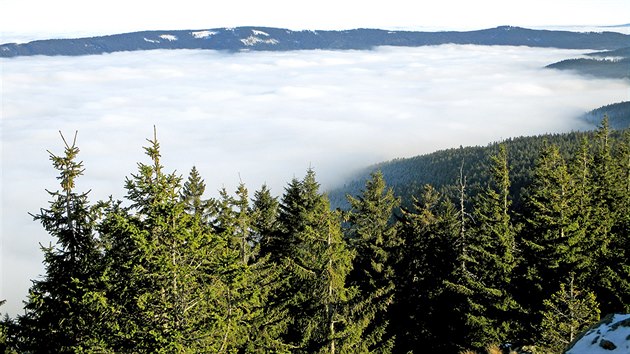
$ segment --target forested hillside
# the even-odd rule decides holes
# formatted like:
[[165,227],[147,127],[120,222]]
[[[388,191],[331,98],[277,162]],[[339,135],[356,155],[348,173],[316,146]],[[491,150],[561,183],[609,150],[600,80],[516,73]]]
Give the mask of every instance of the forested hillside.
[[[426,184],[430,184],[437,189],[446,192],[453,189],[453,185],[459,176],[461,170],[467,178],[468,190],[471,195],[475,196],[489,179],[488,171],[489,156],[495,153],[500,145],[505,145],[509,151],[510,166],[512,182],[510,188],[510,193],[518,210],[522,204],[522,197],[525,187],[531,183],[533,175],[533,167],[540,150],[547,144],[553,144],[558,146],[563,157],[568,158],[579,149],[582,139],[593,139],[595,132],[572,132],[568,133],[511,138],[484,146],[463,147],[438,151],[433,153],[407,158],[396,159],[371,166],[367,168],[342,186],[328,192],[331,203],[336,208],[347,209],[349,205],[346,199],[346,195],[356,195],[363,187],[364,181],[375,171],[380,170],[388,184],[402,200],[403,205],[409,205],[414,197],[420,193]],[[618,131],[611,131],[612,136],[617,137],[622,133]]]
[[580,58],[568,59],[555,63],[547,65],[547,68],[563,70],[571,70],[582,74],[596,77],[609,78],[630,79],[630,47],[627,47],[618,49],[600,52],[588,53],[589,58]]
[[[90,201],[88,192],[77,190],[75,181],[91,169],[78,160],[78,141],[64,139],[64,153],[49,155],[59,175],[60,190],[49,192],[51,201],[33,216],[58,243],[42,248],[46,273],[34,281],[22,315],[2,320],[0,343],[7,352],[190,353],[250,353],[273,352],[316,353],[458,353],[466,350],[483,351],[486,347],[560,352],[583,330],[607,313],[630,312],[630,130],[611,133],[606,119],[596,132],[514,139],[484,148],[465,148],[441,152],[430,157],[442,167],[431,170],[425,156],[408,162],[419,163],[412,171],[416,184],[400,190],[402,179],[389,181],[391,163],[372,173],[349,199],[347,211],[332,210],[327,195],[321,192],[314,170],[290,181],[281,196],[273,196],[265,185],[252,194],[242,182],[234,192],[223,190],[218,198],[204,199],[206,184],[193,166],[187,178],[171,173],[161,163],[161,149],[155,133],[145,148],[147,159],[124,182],[127,194],[123,200]],[[404,192],[402,205],[396,191]]]
[[444,31],[432,32],[410,31],[396,31],[364,28],[340,31],[322,30],[313,31],[309,30],[297,31],[282,28],[254,27],[219,28],[195,30],[168,30],[135,32],[88,38],[38,40],[27,43],[12,43],[0,44],[0,57],[10,57],[40,55],[90,55],[126,51],[165,49],[207,49],[227,51],[277,51],[322,49],[327,50],[350,49],[369,49],[379,46],[407,46],[411,47],[446,44],[501,45],[579,49],[615,50],[627,46],[629,35],[615,32],[581,32],[538,30],[509,26],[470,31]]
[[596,109],[584,114],[582,117],[585,121],[589,122],[595,125],[599,123],[601,117],[606,116],[608,117],[611,128],[616,129],[621,129],[630,128],[630,101],[626,101],[624,102],[614,103]]

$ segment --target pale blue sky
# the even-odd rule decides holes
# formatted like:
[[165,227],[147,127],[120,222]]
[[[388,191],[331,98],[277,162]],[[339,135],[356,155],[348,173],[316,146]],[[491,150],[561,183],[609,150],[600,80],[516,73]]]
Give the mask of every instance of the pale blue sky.
[[282,0],[203,1],[187,0],[168,1],[124,0],[92,1],[78,0],[0,0],[0,11],[3,15],[0,24],[0,30],[6,36],[22,33],[27,34],[39,33],[53,35],[114,33],[150,29],[194,29],[243,26],[247,25],[281,27],[293,29],[347,29],[360,27],[381,28],[477,29],[505,25],[512,25],[528,27],[579,25],[584,26],[624,24],[630,22],[630,0],[530,0],[526,1],[492,0],[451,0],[429,1],[392,0],[384,1],[348,0],[322,0],[309,2]]

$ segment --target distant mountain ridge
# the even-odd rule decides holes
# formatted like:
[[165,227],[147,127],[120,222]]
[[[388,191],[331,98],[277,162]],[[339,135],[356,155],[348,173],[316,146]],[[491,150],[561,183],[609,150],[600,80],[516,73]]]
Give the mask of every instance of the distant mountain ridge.
[[279,28],[255,27],[220,28],[200,30],[146,31],[85,38],[39,40],[26,43],[9,43],[0,45],[0,57],[10,57],[40,55],[52,56],[57,55],[69,56],[90,55],[126,51],[161,49],[205,49],[229,51],[278,51],[322,49],[326,50],[351,49],[368,49],[378,46],[418,46],[448,44],[504,45],[574,49],[614,50],[627,47],[630,42],[630,35],[614,32],[579,32],[544,30],[537,30],[508,26],[501,26],[495,28],[471,31],[444,31],[440,32],[394,31],[375,29],[358,29],[339,31],[295,31]]

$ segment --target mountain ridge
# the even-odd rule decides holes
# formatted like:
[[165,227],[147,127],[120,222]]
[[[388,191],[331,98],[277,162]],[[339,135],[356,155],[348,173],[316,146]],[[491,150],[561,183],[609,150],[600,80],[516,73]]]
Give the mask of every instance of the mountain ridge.
[[144,31],[79,38],[37,40],[26,43],[6,43],[0,45],[0,57],[7,58],[21,56],[43,55],[52,56],[57,55],[68,56],[93,55],[123,51],[130,51],[160,49],[206,49],[232,52],[245,51],[279,51],[324,49],[334,50],[369,49],[379,46],[406,46],[410,47],[447,44],[506,45],[571,49],[614,50],[627,47],[630,42],[630,35],[614,32],[575,32],[555,30],[539,30],[508,26],[469,31],[399,31],[363,28],[348,30],[306,30],[296,31],[280,28],[247,26],[243,27],[190,30],[160,30]]

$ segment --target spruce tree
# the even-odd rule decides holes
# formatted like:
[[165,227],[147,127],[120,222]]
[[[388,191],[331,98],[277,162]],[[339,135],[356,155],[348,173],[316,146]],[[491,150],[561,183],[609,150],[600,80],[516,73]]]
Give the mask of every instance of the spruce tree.
[[228,302],[227,313],[228,326],[223,346],[219,347],[220,352],[230,352],[232,347],[241,351],[258,353],[271,352],[288,352],[292,347],[284,342],[282,335],[288,328],[288,314],[286,305],[273,297],[285,284],[282,274],[282,269],[269,261],[269,256],[261,257],[256,254],[258,249],[254,228],[255,219],[253,210],[249,207],[248,188],[241,181],[233,197],[228,195],[224,188],[220,192],[221,196],[217,203],[218,211],[215,229],[219,232],[220,237],[229,247],[228,253],[232,255],[227,265],[239,269],[238,278],[222,279],[228,291],[226,298]]
[[591,200],[592,208],[592,216],[597,222],[592,224],[595,226],[590,230],[598,247],[595,251],[598,258],[603,259],[608,258],[610,250],[608,246],[611,240],[611,230],[617,216],[615,211],[618,199],[616,174],[612,152],[612,143],[610,135],[610,131],[607,117],[604,117],[595,135],[594,144],[594,154],[592,172],[592,196]]
[[506,342],[514,330],[514,316],[518,306],[511,294],[513,290],[512,278],[516,263],[516,244],[515,237],[516,231],[511,219],[510,182],[507,151],[505,144],[500,144],[496,155],[491,156],[490,180],[485,190],[478,196],[474,213],[474,219],[477,225],[470,240],[470,257],[472,261],[469,268],[471,273],[470,286],[474,291],[474,295],[469,298],[470,311],[467,315],[467,322],[470,328],[470,332],[467,337],[471,345],[479,349],[491,343],[501,344]]
[[585,249],[586,229],[580,217],[581,211],[579,207],[581,198],[576,189],[576,185],[557,146],[548,144],[543,147],[534,170],[534,181],[529,191],[526,229],[523,233],[523,259],[525,270],[526,285],[521,288],[524,303],[533,316],[529,321],[533,324],[540,323],[539,315],[543,300],[549,299],[554,289],[571,274],[576,274],[577,286],[584,284],[584,275],[591,263],[593,250]]
[[253,233],[252,238],[257,247],[256,254],[262,254],[264,253],[269,240],[278,230],[278,213],[279,203],[277,197],[272,196],[269,188],[264,184],[259,191],[258,189],[254,194],[252,209],[252,229]]
[[77,192],[76,181],[84,172],[83,163],[76,160],[80,150],[76,145],[76,132],[71,144],[62,136],[65,147],[63,155],[57,155],[49,151],[51,162],[58,172],[61,189],[53,192],[47,191],[52,199],[48,208],[42,208],[39,213],[33,216],[55,240],[55,244],[43,246],[45,273],[44,277],[33,281],[25,307],[25,314],[18,317],[20,331],[17,350],[27,352],[71,352],[100,346],[97,335],[103,317],[97,300],[101,298],[101,278],[100,274],[101,250],[94,229],[98,220],[99,206],[90,206],[88,199],[88,192]]
[[272,232],[267,235],[261,241],[261,254],[264,256],[269,256],[272,261],[279,263],[289,255],[290,250],[294,247],[296,242],[295,235],[304,225],[302,216],[307,208],[303,199],[302,192],[301,183],[297,178],[293,178],[289,184],[285,187],[285,192],[282,197],[282,199],[278,206],[277,221],[277,225]]
[[206,185],[195,166],[193,166],[185,183],[184,183],[180,193],[180,199],[185,205],[185,211],[200,219],[202,222],[207,223],[212,216],[211,201],[202,199],[206,189]]
[[236,216],[235,231],[235,235],[238,241],[240,258],[244,264],[248,264],[253,255],[254,240],[253,239],[252,226],[253,220],[252,211],[249,204],[248,190],[242,181],[238,187],[236,193],[236,198],[233,199],[233,205],[235,209]]
[[616,149],[608,125],[608,118],[604,117],[600,126],[596,132],[594,143],[595,149],[593,163],[593,181],[592,204],[594,227],[590,230],[595,246],[593,250],[595,261],[591,269],[590,280],[594,287],[603,311],[607,313],[626,311],[630,308],[630,267],[627,266],[629,257],[627,251],[629,243],[628,218],[628,177],[630,173],[628,152],[628,132],[623,136]]
[[433,352],[457,351],[454,341],[461,333],[453,327],[461,317],[456,320],[451,315],[457,313],[451,296],[445,290],[445,282],[458,267],[457,254],[453,246],[459,232],[457,209],[450,201],[444,198],[431,185],[426,185],[421,196],[414,200],[413,209],[402,208],[399,224],[399,235],[404,239],[404,246],[401,253],[401,260],[398,264],[397,273],[396,301],[392,308],[392,318],[397,319],[391,323],[396,332],[395,352],[411,352],[417,348]]
[[354,301],[361,304],[361,320],[368,323],[363,332],[364,337],[362,341],[365,348],[371,352],[390,352],[394,342],[393,334],[388,324],[392,319],[388,311],[394,301],[395,285],[395,269],[402,242],[393,223],[393,212],[399,205],[399,200],[395,197],[391,188],[387,188],[382,174],[379,170],[371,175],[371,179],[367,181],[361,196],[355,198],[351,196],[347,197],[351,207],[347,217],[349,228],[347,232],[347,238],[350,246],[356,253],[353,270],[350,274],[351,283],[358,288],[359,294]]
[[280,232],[276,240],[278,247],[269,252],[273,259],[277,259],[285,270],[285,276],[290,280],[279,299],[287,304],[292,321],[290,329],[285,338],[302,352],[343,352],[359,345],[360,336],[348,313],[347,305],[352,294],[346,285],[346,278],[352,267],[353,252],[349,250],[342,236],[340,216],[331,210],[327,198],[319,192],[319,185],[316,181],[314,171],[309,169],[303,180],[299,181],[294,179],[287,188],[280,207]]
[[442,344],[449,350],[463,350],[472,347],[478,349],[488,343],[483,343],[487,338],[495,336],[495,329],[490,329],[492,322],[487,313],[489,305],[488,297],[499,295],[498,291],[490,286],[486,286],[480,278],[484,270],[480,263],[486,261],[482,258],[489,254],[481,254],[484,247],[472,228],[474,217],[467,210],[469,203],[467,179],[463,172],[464,164],[462,160],[456,187],[457,193],[457,208],[453,214],[454,206],[447,206],[442,217],[447,226],[440,232],[445,240],[450,240],[449,244],[451,256],[450,263],[446,268],[451,270],[442,281],[442,287],[438,298],[443,312],[450,320],[443,332],[453,339],[447,344]]
[[544,309],[542,312],[542,321],[540,327],[542,334],[542,340],[546,348],[553,353],[561,353],[572,342],[576,339],[578,335],[590,325],[598,321],[600,312],[598,306],[595,296],[592,292],[582,290],[574,284],[574,276],[570,275],[568,281],[560,283],[559,290],[552,294],[550,298],[544,301]]
[[108,240],[109,248],[106,255],[109,261],[108,274],[112,281],[108,291],[112,316],[115,320],[111,325],[111,340],[114,351],[159,352],[197,352],[212,351],[225,346],[225,338],[232,334],[230,327],[238,313],[233,314],[231,306],[234,301],[231,292],[234,283],[240,282],[242,269],[230,262],[238,259],[238,254],[228,250],[226,245],[201,222],[199,214],[189,214],[180,197],[181,178],[173,173],[164,174],[158,140],[155,136],[144,150],[151,160],[150,164],[138,163],[138,174],[133,174],[126,180],[127,198],[132,204],[129,208],[112,208],[100,230]]
[[618,140],[614,155],[616,177],[617,197],[614,211],[616,216],[611,231],[613,236],[610,245],[609,257],[600,261],[607,269],[607,273],[612,275],[606,283],[609,294],[603,296],[607,299],[603,311],[609,313],[630,312],[630,129],[626,129]]

